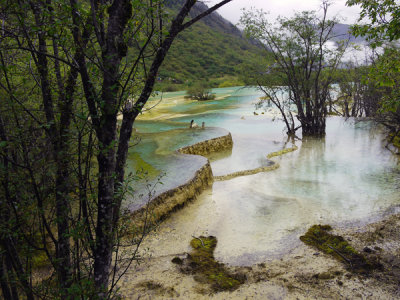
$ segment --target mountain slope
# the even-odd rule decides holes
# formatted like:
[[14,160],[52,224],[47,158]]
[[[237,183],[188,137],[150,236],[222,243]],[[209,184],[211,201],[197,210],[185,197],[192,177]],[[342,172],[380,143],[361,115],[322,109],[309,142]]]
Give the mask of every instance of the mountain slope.
[[[251,43],[243,37],[241,31],[235,26],[217,13],[212,13],[180,34],[172,46],[159,72],[159,76],[163,84],[175,82],[188,84],[198,81],[204,81],[214,78],[219,78],[227,75],[233,77],[238,75],[237,66],[247,61],[256,59],[259,54],[259,48]],[[198,2],[193,9],[191,13],[192,18],[208,8],[203,2]],[[181,0],[169,0],[165,4],[172,9],[177,9],[182,2]]]

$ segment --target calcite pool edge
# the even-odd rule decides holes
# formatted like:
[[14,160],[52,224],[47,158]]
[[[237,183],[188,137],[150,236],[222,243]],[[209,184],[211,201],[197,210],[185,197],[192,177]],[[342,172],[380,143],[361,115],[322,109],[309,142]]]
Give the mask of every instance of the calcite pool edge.
[[131,212],[131,215],[138,226],[142,225],[146,222],[156,222],[166,218],[169,214],[185,205],[189,201],[193,200],[204,190],[213,184],[214,179],[209,160],[204,155],[225,150],[232,149],[233,145],[232,135],[227,131],[226,135],[203,141],[177,149],[179,150],[175,151],[181,155],[193,155],[202,156],[204,163],[195,173],[192,178],[183,184],[162,193],[153,198],[146,204],[140,208]]

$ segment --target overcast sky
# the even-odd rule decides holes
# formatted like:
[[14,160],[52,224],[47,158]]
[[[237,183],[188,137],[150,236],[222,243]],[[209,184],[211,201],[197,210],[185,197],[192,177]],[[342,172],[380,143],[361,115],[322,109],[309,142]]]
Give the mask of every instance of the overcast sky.
[[[240,18],[242,8],[250,9],[252,7],[261,8],[265,11],[270,12],[270,16],[275,20],[278,15],[289,17],[296,11],[312,10],[319,11],[321,4],[321,0],[231,0],[233,1],[218,9],[218,13],[236,25]],[[329,10],[329,16],[337,15],[344,19],[340,21],[341,23],[352,24],[356,22],[360,9],[357,7],[349,7],[345,6],[346,0],[335,0]],[[209,6],[217,3],[221,0],[202,0]]]

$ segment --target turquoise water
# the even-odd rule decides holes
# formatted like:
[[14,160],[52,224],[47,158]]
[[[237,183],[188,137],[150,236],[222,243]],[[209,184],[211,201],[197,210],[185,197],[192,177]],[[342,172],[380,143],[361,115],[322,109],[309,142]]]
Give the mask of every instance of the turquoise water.
[[148,133],[136,132],[134,141],[135,145],[129,149],[127,165],[127,173],[137,173],[145,179],[131,183],[139,194],[145,194],[141,197],[132,197],[128,199],[126,206],[130,209],[134,210],[139,208],[149,200],[149,188],[152,192],[152,197],[173,188],[179,186],[193,178],[195,172],[207,163],[207,159],[201,156],[185,155],[176,153],[177,149],[205,140],[228,134],[228,132],[222,128],[208,127],[204,129],[191,129],[184,127],[187,124],[181,124],[173,129],[157,132],[152,132],[160,126],[157,121],[153,127],[147,123],[145,127],[137,126],[142,130],[150,128]]
[[[223,128],[236,128],[238,134],[246,135],[246,131],[249,130],[262,132],[266,127],[268,121],[265,117],[265,121],[253,119],[254,104],[260,96],[259,92],[253,89],[237,88],[214,89],[214,91],[218,96],[231,95],[218,100],[199,102],[188,101],[181,104],[158,108],[157,113],[161,114],[178,112],[187,115],[182,117],[154,121],[140,120],[135,122],[135,133],[132,142],[134,146],[130,148],[127,166],[129,172],[134,173],[143,169],[146,180],[134,183],[139,195],[145,193],[144,197],[130,198],[126,205],[132,209],[136,209],[148,201],[146,190],[148,185],[153,185],[157,182],[162,181],[154,189],[154,196],[182,184],[189,180],[194,174],[205,162],[203,158],[193,156],[187,157],[174,153],[177,149],[205,140],[228,134]],[[218,154],[216,156],[232,156],[235,162],[221,172],[223,173],[257,167],[259,163],[266,164],[265,152],[259,153],[259,157],[249,163],[245,163],[237,154],[244,153],[237,150],[240,144],[239,139],[233,152]],[[163,101],[173,101],[174,97],[185,95],[181,92],[163,94]],[[200,125],[205,121],[206,129],[189,129],[189,124],[193,119]],[[159,98],[151,100],[150,106],[158,102]],[[239,118],[246,114],[246,121]],[[216,165],[215,175],[218,175],[218,166]],[[216,160],[214,156],[209,159]]]
[[[217,210],[224,214],[219,217],[217,224],[206,224],[207,230],[216,235],[222,245],[217,251],[217,257],[228,263],[237,264],[245,264],[259,262],[269,257],[287,251],[298,242],[298,237],[311,225],[324,223],[339,226],[346,224],[360,224],[376,220],[380,214],[390,207],[400,203],[399,190],[400,173],[396,166],[397,160],[385,149],[379,132],[368,126],[359,126],[338,118],[330,118],[328,122],[328,131],[325,139],[309,139],[297,143],[299,150],[276,159],[280,164],[280,168],[272,172],[243,177],[224,182],[216,182],[213,187],[211,198],[216,202]],[[241,224],[232,230],[228,229],[235,224]],[[235,247],[238,251],[232,251],[229,247]],[[239,243],[238,247],[233,245]]]
[[[295,142],[299,150],[274,159],[280,164],[280,168],[271,172],[236,178],[228,181],[216,182],[195,201],[170,217],[163,225],[165,230],[155,246],[161,254],[169,254],[187,250],[187,246],[192,235],[213,234],[219,239],[215,257],[223,262],[236,265],[246,265],[259,262],[290,250],[299,243],[298,237],[312,224],[325,223],[340,226],[370,222],[377,219],[383,212],[399,204],[400,173],[396,157],[386,150],[382,132],[369,123],[357,123],[337,117],[330,117],[327,121],[327,133],[325,139],[306,139]],[[287,140],[282,122],[258,111],[258,115],[254,115],[255,105],[260,94],[254,90],[237,88],[229,91],[230,97],[207,103],[199,102],[184,104],[170,109],[181,112],[183,116],[161,121],[146,121],[135,123],[143,141],[131,149],[131,156],[141,158],[142,164],[152,166],[152,177],[167,172],[163,179],[166,183],[160,190],[176,185],[191,177],[204,160],[196,156],[181,156],[172,153],[179,147],[221,134],[218,129],[194,130],[186,129],[192,118],[199,124],[204,121],[207,127],[221,127],[231,131],[234,143],[233,150],[209,156],[214,175],[222,175],[241,170],[256,168],[267,163],[266,154],[293,145]],[[132,159],[131,168],[141,163]]]

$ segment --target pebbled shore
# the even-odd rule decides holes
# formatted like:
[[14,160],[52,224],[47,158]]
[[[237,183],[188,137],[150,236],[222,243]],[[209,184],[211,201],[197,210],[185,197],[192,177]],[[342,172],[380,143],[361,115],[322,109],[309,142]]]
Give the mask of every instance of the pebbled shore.
[[[130,269],[120,284],[120,294],[123,299],[399,299],[400,295],[399,281],[400,275],[400,214],[387,216],[382,220],[365,226],[348,228],[334,228],[334,233],[345,237],[359,251],[368,256],[377,256],[384,267],[384,271],[375,271],[368,276],[353,274],[346,270],[343,264],[329,256],[301,243],[289,253],[278,259],[270,260],[254,265],[246,267],[228,267],[233,272],[241,272],[246,274],[247,281],[235,291],[229,292],[212,293],[206,285],[195,281],[192,276],[183,274],[179,271],[179,267],[170,261],[175,257],[185,257],[187,252],[168,255],[153,255],[135,268]],[[169,232],[161,226],[160,231],[150,236],[150,240],[158,239]],[[372,251],[365,252],[366,247]]]

